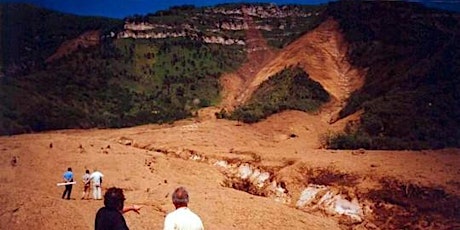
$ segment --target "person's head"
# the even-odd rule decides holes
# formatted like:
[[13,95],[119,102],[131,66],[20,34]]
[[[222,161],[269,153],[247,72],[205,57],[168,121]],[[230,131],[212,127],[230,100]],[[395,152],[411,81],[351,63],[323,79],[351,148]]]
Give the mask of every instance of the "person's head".
[[71,167],[67,167],[69,168],[66,170],[71,172],[72,170],[72,168]]
[[89,174],[90,172],[87,168],[85,172],[87,174]]
[[104,203],[105,207],[112,208],[116,209],[120,211],[123,210],[125,198],[123,192],[124,191],[120,188],[112,187],[105,192],[104,197]]
[[189,197],[187,190],[183,187],[179,187],[177,188],[176,188],[172,195],[172,201],[176,209],[182,207],[188,207]]

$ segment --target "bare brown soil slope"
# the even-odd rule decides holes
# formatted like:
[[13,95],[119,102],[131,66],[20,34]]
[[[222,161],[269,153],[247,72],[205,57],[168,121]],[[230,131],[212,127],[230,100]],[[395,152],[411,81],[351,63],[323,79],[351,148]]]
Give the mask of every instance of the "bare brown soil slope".
[[[165,214],[173,209],[170,195],[174,188],[180,185],[186,186],[191,194],[190,207],[201,216],[207,229],[338,229],[347,226],[359,229],[377,226],[383,229],[392,229],[403,226],[394,220],[406,221],[408,217],[403,215],[404,211],[394,211],[378,214],[392,205],[381,201],[379,209],[366,198],[382,190],[380,182],[382,178],[394,178],[389,181],[402,181],[407,191],[422,187],[441,189],[449,194],[459,196],[460,172],[460,151],[456,149],[436,151],[366,151],[362,152],[321,150],[309,148],[311,124],[306,122],[308,115],[298,112],[285,112],[253,126],[225,120],[211,120],[200,122],[186,120],[163,126],[152,125],[116,130],[72,130],[4,137],[0,137],[0,203],[3,210],[0,214],[0,229],[92,229],[96,210],[103,205],[101,201],[80,200],[82,182],[75,185],[72,195],[73,199],[69,201],[60,199],[63,188],[56,186],[66,168],[72,167],[78,179],[83,175],[85,168],[92,170],[97,168],[105,174],[104,187],[117,186],[125,190],[128,205],[132,203],[145,205],[140,215],[132,213],[124,214],[131,229],[161,229]],[[363,222],[348,226],[340,216],[331,216],[316,210],[305,211],[295,208],[295,203],[307,183],[319,182],[335,175],[350,179],[351,187],[335,186],[352,196],[358,197],[362,205],[369,209]],[[225,160],[236,163],[246,162],[271,172],[273,180],[284,181],[292,202],[285,204],[276,201],[271,197],[256,196],[226,186],[226,174],[212,163],[218,160]],[[430,220],[434,227],[458,227],[459,222],[448,222],[439,214]],[[437,201],[427,200],[432,205],[446,200],[444,209],[453,208],[458,200],[437,196]],[[314,177],[315,172],[325,170],[331,173],[327,178]],[[279,123],[287,117],[296,117],[296,123]],[[15,156],[19,157],[14,167],[10,161]],[[381,220],[382,216],[391,220],[386,223]],[[417,210],[412,214],[417,218]]]
[[287,67],[299,65],[309,74],[312,79],[318,82],[324,87],[327,92],[340,101],[347,99],[351,92],[361,87],[363,83],[363,76],[361,71],[351,66],[348,62],[346,56],[348,47],[339,30],[338,23],[331,18],[322,23],[315,29],[297,40],[288,46],[273,60],[261,69],[256,75],[249,88],[255,88],[269,77]]
[[[332,19],[328,19],[317,27],[283,49],[275,55],[270,49],[259,31],[255,29],[250,17],[245,18],[250,28],[247,32],[248,60],[236,73],[226,75],[222,78],[223,92],[223,103],[218,107],[231,110],[237,106],[245,103],[259,86],[263,82],[275,74],[290,66],[300,66],[307,72],[312,79],[320,83],[324,88],[332,97],[331,102],[321,108],[320,114],[317,118],[322,121],[335,122],[338,113],[343,106],[345,101],[350,95],[354,91],[360,88],[363,84],[364,70],[360,70],[351,66],[346,57],[348,46],[339,30],[338,23]],[[318,132],[327,132],[325,128]],[[216,112],[215,109],[210,112]]]
[[221,79],[221,83],[223,86],[223,100],[220,107],[230,110],[244,102],[245,96],[250,92],[248,87],[251,83],[256,73],[271,60],[275,57],[276,53],[268,46],[267,41],[263,38],[262,34],[256,27],[251,16],[248,15],[246,8],[243,8],[244,18],[245,23],[249,26],[246,32],[246,42],[247,62],[242,65],[235,73],[231,73],[224,75]]

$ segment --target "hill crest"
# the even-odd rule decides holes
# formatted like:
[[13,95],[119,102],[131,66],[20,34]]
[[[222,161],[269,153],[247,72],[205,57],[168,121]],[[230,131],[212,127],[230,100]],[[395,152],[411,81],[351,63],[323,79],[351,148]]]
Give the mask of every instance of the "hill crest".
[[[72,55],[63,55],[51,63],[44,63],[58,48],[57,41],[36,40],[48,45],[23,55],[24,73],[20,78],[8,77],[3,79],[1,96],[6,98],[1,110],[3,118],[2,132],[7,134],[65,128],[112,127],[125,127],[139,124],[169,122],[199,114],[222,117],[236,108],[249,116],[263,118],[271,114],[290,109],[310,108],[307,89],[288,105],[281,103],[290,89],[280,85],[265,89],[267,93],[279,92],[278,96],[257,93],[261,85],[286,68],[301,67],[308,79],[315,81],[330,94],[332,101],[313,113],[320,119],[334,122],[357,112],[363,116],[346,124],[344,130],[332,136],[327,146],[337,148],[439,148],[458,145],[457,125],[458,105],[452,86],[457,86],[458,46],[454,43],[459,25],[458,15],[425,8],[418,4],[377,2],[358,4],[354,2],[340,2],[322,6],[276,6],[268,4],[254,5],[224,5],[213,8],[176,7],[166,11],[125,19],[124,28],[113,29],[119,22],[90,20],[90,27],[81,22],[72,24],[74,18],[47,12],[79,28],[60,38],[71,40],[89,30],[98,28],[103,36],[110,32],[141,34],[140,38],[103,38],[97,47],[76,49]],[[143,34],[169,34],[174,37],[156,38],[145,38]],[[27,44],[32,36],[28,35],[15,40],[20,44]],[[45,29],[56,26],[50,19],[40,26]],[[255,94],[272,100],[268,103],[254,98]],[[47,82],[54,82],[57,87],[47,88]],[[427,102],[428,110],[416,105]],[[441,92],[446,100],[433,97]],[[23,95],[26,91],[31,100],[25,101]],[[11,53],[28,45],[18,45]],[[436,124],[434,128],[416,124]],[[441,117],[435,115],[441,111],[448,111]],[[249,100],[254,107],[246,110]],[[30,25],[29,33],[35,31],[34,25]],[[37,94],[46,88],[46,94]],[[32,111],[39,111],[32,117]]]

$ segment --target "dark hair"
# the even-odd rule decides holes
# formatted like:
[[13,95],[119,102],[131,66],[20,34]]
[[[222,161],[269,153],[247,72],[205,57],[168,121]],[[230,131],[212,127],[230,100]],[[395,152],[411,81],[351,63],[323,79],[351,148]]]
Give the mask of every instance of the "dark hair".
[[104,195],[104,205],[109,208],[113,208],[121,211],[123,209],[125,197],[124,198],[123,190],[120,188],[112,187],[108,189]]
[[177,188],[176,188],[172,195],[172,199],[173,203],[176,207],[179,206],[187,206],[187,205],[189,201],[189,196],[187,190],[183,187],[179,187]]
[[90,172],[87,168],[85,172],[86,173],[88,173],[89,175]]
[[68,167],[67,171],[72,171],[72,168],[70,167]]

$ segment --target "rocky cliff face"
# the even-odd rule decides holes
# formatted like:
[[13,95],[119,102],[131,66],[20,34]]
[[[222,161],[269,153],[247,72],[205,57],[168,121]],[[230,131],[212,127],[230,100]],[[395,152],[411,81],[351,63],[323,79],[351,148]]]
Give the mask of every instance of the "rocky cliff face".
[[[245,15],[252,17],[256,22],[255,29],[269,32],[275,30],[286,30],[295,26],[296,22],[290,18],[307,18],[320,15],[318,11],[306,11],[297,6],[285,6],[279,7],[273,4],[263,4],[265,5],[245,6],[225,6],[209,8],[205,8],[200,11],[187,12],[188,17],[181,23],[167,23],[159,22],[163,19],[152,17],[145,17],[141,19],[135,19],[129,18],[125,21],[124,30],[117,34],[117,38],[122,39],[126,38],[145,39],[158,39],[182,37],[187,37],[196,40],[200,40],[206,43],[213,43],[225,45],[247,45],[243,35],[237,33],[247,31],[249,27],[244,19]],[[276,20],[276,25],[271,22]]]

